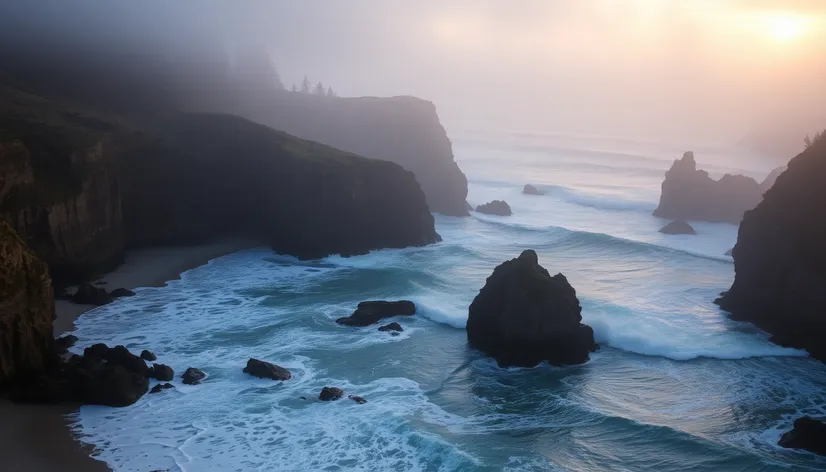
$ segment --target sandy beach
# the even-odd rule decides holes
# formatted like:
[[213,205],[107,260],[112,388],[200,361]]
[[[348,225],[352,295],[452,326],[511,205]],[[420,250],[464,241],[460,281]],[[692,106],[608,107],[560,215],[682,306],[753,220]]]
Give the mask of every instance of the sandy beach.
[[[106,464],[91,457],[94,452],[91,447],[80,442],[69,429],[67,416],[77,409],[64,405],[17,405],[0,398],[0,455],[4,458],[1,469],[5,472],[93,472],[110,470]],[[122,265],[94,282],[110,290],[123,287],[129,289],[152,286],[163,286],[167,281],[176,279],[184,272],[205,264],[212,259],[255,246],[255,244],[245,241],[233,241],[188,247],[143,249],[128,252]],[[90,305],[79,305],[65,300],[56,300],[55,338],[74,329],[74,321],[85,312],[95,307]]]

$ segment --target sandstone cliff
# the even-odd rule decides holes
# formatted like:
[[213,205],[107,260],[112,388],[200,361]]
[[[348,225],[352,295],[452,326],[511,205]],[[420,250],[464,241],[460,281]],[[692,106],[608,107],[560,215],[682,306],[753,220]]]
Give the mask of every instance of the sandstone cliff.
[[49,367],[52,360],[51,353],[51,345],[53,338],[52,323],[54,316],[53,292],[47,266],[32,253],[7,222],[0,220],[0,385],[13,379],[35,375]]
[[744,212],[755,207],[760,201],[765,189],[754,179],[740,175],[725,174],[720,180],[711,179],[706,171],[697,170],[693,152],[686,152],[681,159],[675,160],[673,165],[666,173],[659,204],[653,214],[658,217],[676,220],[693,220],[739,224]]
[[737,243],[733,251],[736,275],[732,287],[718,302],[722,308],[730,312],[734,319],[753,322],[773,335],[772,339],[779,344],[807,349],[813,357],[826,361],[826,244],[826,149],[826,140],[820,140],[790,161],[787,170],[781,174],[756,208],[746,213],[740,226]]

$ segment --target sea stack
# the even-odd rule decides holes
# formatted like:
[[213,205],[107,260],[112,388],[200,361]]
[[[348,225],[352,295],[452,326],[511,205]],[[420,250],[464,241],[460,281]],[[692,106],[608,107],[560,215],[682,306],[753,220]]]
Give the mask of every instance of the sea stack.
[[499,200],[494,200],[485,204],[477,206],[476,211],[480,213],[502,216],[509,216],[513,214],[510,207],[505,201]]
[[497,266],[470,306],[467,327],[469,345],[493,357],[501,367],[516,366],[531,367],[545,361],[553,365],[568,365],[585,363],[589,358],[589,353],[597,349],[592,328],[581,323],[581,308],[574,289],[561,273],[551,277],[548,271],[539,265],[536,251],[526,249],[519,257]]
[[529,184],[528,184],[524,186],[523,190],[523,194],[532,195],[544,195],[545,193],[533,185]]
[[826,155],[826,140],[820,139],[790,161],[787,170],[781,174],[756,208],[746,213],[740,226],[737,243],[732,253],[734,259],[735,279],[731,289],[716,301],[720,306],[731,313],[733,319],[752,322],[771,334],[771,340],[785,346],[805,349],[815,358],[826,362],[826,244]]
[[688,223],[682,220],[675,220],[665,226],[658,231],[661,233],[672,235],[696,235],[696,232],[692,226]]
[[693,152],[685,152],[681,159],[675,160],[671,168],[666,172],[659,204],[653,214],[658,217],[676,220],[691,220],[739,224],[744,212],[753,208],[760,202],[764,189],[757,181],[747,176],[726,174],[719,180],[712,179],[706,171],[697,169]]

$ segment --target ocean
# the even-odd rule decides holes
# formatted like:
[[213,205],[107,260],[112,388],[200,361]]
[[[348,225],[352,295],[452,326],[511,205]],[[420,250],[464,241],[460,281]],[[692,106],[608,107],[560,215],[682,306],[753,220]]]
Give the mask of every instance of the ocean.
[[[179,374],[192,365],[210,375],[202,385],[186,386],[175,380],[176,389],[148,396],[127,408],[83,407],[74,419],[74,428],[116,472],[346,471],[768,471],[826,470],[826,458],[776,447],[777,440],[800,414],[826,415],[826,367],[799,351],[776,346],[752,325],[732,321],[711,302],[734,280],[733,261],[725,254],[737,241],[736,225],[693,222],[698,236],[665,236],[657,230],[668,222],[653,217],[665,171],[685,149],[664,144],[604,138],[513,134],[493,138],[483,135],[454,140],[455,155],[469,182],[469,202],[473,205],[504,198],[513,208],[514,216],[435,217],[443,242],[429,247],[376,251],[364,256],[301,262],[261,247],[218,258],[161,288],[140,288],[136,295],[86,313],[77,322],[78,347],[100,342],[153,351]],[[601,347],[584,366],[504,369],[466,345],[467,308],[495,266],[529,248],[537,250],[540,263],[552,273],[562,272],[578,292],[585,322],[593,327]],[[333,320],[352,312],[359,300],[410,299],[417,303],[417,315],[396,319],[405,329],[397,338],[375,329],[338,326]],[[699,164],[714,176],[736,171],[762,179],[776,164],[734,150],[710,146],[694,149]],[[282,383],[252,378],[241,371],[250,356],[288,367],[294,379]],[[323,386],[337,386],[369,403],[317,401]],[[521,189],[528,182],[548,192],[543,196],[522,195]]]

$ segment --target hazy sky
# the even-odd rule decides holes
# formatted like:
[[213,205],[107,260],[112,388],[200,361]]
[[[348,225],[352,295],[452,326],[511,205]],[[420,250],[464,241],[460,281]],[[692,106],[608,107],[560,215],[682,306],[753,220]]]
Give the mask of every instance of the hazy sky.
[[101,8],[106,2],[92,2],[96,7],[87,11],[74,2],[52,18],[54,24],[94,22],[120,34],[153,37],[212,39],[240,45],[255,44],[267,48],[287,84],[299,83],[304,74],[333,86],[341,95],[415,95],[434,101],[448,129],[491,127],[499,129],[547,131],[595,131],[607,134],[713,136],[736,137],[752,125],[779,119],[806,126],[826,125],[826,0],[329,0],[193,1],[181,2],[115,2],[121,6]]

